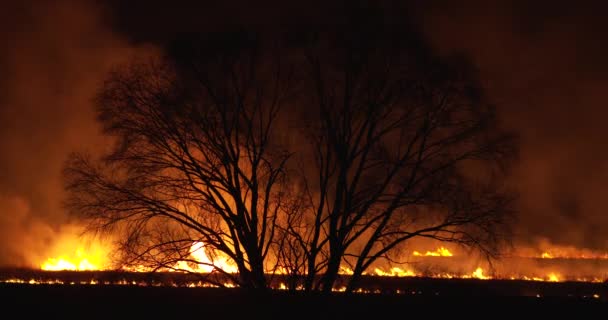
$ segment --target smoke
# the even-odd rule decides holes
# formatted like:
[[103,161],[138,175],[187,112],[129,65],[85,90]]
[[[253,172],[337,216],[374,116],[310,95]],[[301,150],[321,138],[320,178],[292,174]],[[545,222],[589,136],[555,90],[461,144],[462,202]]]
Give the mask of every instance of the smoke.
[[[515,244],[539,248],[547,241],[557,245],[571,245],[600,250],[608,247],[608,238],[601,227],[608,225],[607,205],[603,198],[608,188],[608,149],[602,147],[608,130],[604,119],[608,114],[604,107],[608,82],[608,43],[602,40],[608,23],[603,14],[608,9],[605,1],[576,5],[569,1],[394,1],[381,1],[385,14],[412,18],[439,52],[449,55],[454,53],[465,54],[477,67],[489,98],[497,104],[504,127],[521,136],[521,154],[509,181],[520,194]],[[329,4],[312,1],[304,5],[268,0],[272,5],[258,6],[239,1],[224,2],[211,6],[184,0],[188,5],[165,7],[160,2],[146,1],[144,6],[132,6],[117,2],[113,7],[120,31],[134,40],[162,43],[179,31],[196,31],[243,26],[281,26],[281,30],[293,25],[320,24],[330,25],[344,17],[343,2]]]
[[94,119],[92,100],[107,71],[114,65],[139,52],[150,49],[134,48],[110,30],[104,23],[104,9],[92,2],[82,1],[13,1],[9,4],[5,1],[0,9],[0,39],[4,45],[0,55],[0,146],[2,152],[0,158],[0,265],[36,266],[53,247],[60,234],[77,233],[65,213],[61,205],[63,196],[61,174],[62,165],[68,153],[82,148],[94,150],[105,142]]
[[[572,2],[487,1],[443,2],[415,2],[404,14],[414,17],[438,50],[447,54],[463,52],[477,65],[490,97],[498,105],[504,126],[521,135],[521,155],[510,181],[520,192],[520,196],[516,244],[539,246],[544,243],[601,249],[608,247],[608,238],[602,227],[608,225],[608,204],[604,199],[608,186],[608,149],[603,148],[608,131],[605,105],[608,80],[608,43],[603,40],[607,21],[603,16],[603,2],[576,7]],[[38,263],[51,249],[61,233],[76,232],[61,206],[62,194],[61,168],[68,152],[84,148],[96,149],[105,144],[94,118],[91,100],[111,66],[155,49],[134,46],[127,40],[162,43],[179,31],[199,31],[225,24],[235,26],[259,22],[278,25],[308,21],[342,12],[335,6],[325,7],[317,1],[300,5],[258,6],[234,10],[244,4],[217,4],[212,7],[176,5],[166,8],[155,1],[110,1],[113,7],[103,7],[93,1],[4,1],[0,8],[0,39],[4,45],[0,53],[0,259],[0,265],[30,265]],[[121,33],[110,28],[110,17],[112,23]]]
[[608,44],[601,40],[608,25],[602,14],[607,8],[604,2],[589,3],[585,6],[575,6],[572,2],[550,1],[517,2],[509,1],[468,1],[449,4],[434,2],[417,7],[415,15],[436,48],[447,54],[458,52],[469,56],[476,65],[492,100],[498,105],[505,127],[521,136],[521,155],[510,181],[520,192],[516,243],[538,246],[547,241],[557,245],[570,245],[604,250],[608,245],[608,238],[601,229],[608,224],[608,205],[603,199],[608,188],[608,149],[604,148],[608,128],[605,124],[608,77],[608,64],[605,58],[608,53]]

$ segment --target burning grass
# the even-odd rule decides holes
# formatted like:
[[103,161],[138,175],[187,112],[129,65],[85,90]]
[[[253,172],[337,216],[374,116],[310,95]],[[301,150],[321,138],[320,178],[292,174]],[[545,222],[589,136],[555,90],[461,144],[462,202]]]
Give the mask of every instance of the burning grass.
[[[441,246],[430,250],[412,250],[405,264],[393,265],[379,265],[367,271],[365,276],[439,278],[444,279],[488,279],[560,282],[572,281],[579,282],[605,282],[608,278],[608,261],[603,254],[587,250],[578,250],[568,247],[544,246],[550,250],[534,254],[533,250],[523,250],[518,254],[503,258],[491,264],[484,260]],[[109,259],[102,253],[112,251],[100,245],[86,247],[81,244],[69,242],[61,245],[62,248],[76,248],[60,255],[46,260],[39,265],[42,270],[53,271],[69,270],[74,271],[111,270]],[[237,273],[237,266],[226,257],[217,254],[209,255],[203,242],[194,242],[190,250],[189,262],[181,261],[159,271],[172,271],[211,275],[218,273]],[[143,266],[134,266],[120,269],[129,272],[135,271],[147,273],[152,270]],[[341,273],[344,277],[353,273],[348,266],[342,266]],[[212,283],[222,285],[222,280],[213,279]],[[272,273],[285,274],[280,270],[276,270]],[[29,279],[20,279],[20,281],[29,281]]]
[[[492,279],[483,275],[482,270],[476,270],[470,277],[463,277],[386,276],[367,275],[362,278],[359,288],[354,292],[366,294],[430,295],[477,296],[489,295],[494,296],[520,296],[543,297],[552,296],[594,298],[608,301],[608,282],[592,282],[570,281],[555,282],[526,280]],[[163,272],[90,271],[47,271],[28,269],[18,269],[13,268],[0,270],[0,283],[26,285],[101,286],[117,287],[121,286],[134,287],[179,287],[183,288],[224,287],[228,288],[235,287],[219,274]],[[285,275],[270,276],[271,286],[276,289],[288,289],[286,285],[291,279]],[[342,275],[334,291],[339,292],[345,290],[341,283],[346,283],[349,275]]]

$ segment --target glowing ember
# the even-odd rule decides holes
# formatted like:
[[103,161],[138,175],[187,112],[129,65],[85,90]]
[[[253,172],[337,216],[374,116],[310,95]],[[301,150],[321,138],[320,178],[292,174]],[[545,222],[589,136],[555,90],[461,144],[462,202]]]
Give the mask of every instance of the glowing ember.
[[418,251],[413,251],[413,255],[416,256],[433,256],[440,257],[438,256],[445,257],[450,257],[454,255],[445,247],[441,247],[434,251],[427,251],[423,254],[422,254]]

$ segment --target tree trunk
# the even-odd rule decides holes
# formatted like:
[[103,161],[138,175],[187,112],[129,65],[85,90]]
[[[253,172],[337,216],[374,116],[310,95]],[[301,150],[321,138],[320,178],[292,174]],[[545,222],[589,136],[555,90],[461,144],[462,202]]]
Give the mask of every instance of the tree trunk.
[[354,269],[353,272],[352,276],[350,278],[346,288],[346,292],[352,292],[356,289],[356,285],[358,284],[361,279],[361,274],[362,276],[363,268],[359,265],[361,264],[357,264]]
[[263,259],[257,255],[252,255],[254,256],[250,256],[250,260],[251,278],[250,280],[253,288],[256,289],[267,289],[268,285],[264,271]]
[[321,283],[322,281],[322,286],[321,290],[324,292],[330,292],[333,288],[334,284],[337,279],[340,268],[341,259],[342,255],[340,251],[334,245],[334,249],[330,244],[330,257],[328,263],[327,268],[322,278]]

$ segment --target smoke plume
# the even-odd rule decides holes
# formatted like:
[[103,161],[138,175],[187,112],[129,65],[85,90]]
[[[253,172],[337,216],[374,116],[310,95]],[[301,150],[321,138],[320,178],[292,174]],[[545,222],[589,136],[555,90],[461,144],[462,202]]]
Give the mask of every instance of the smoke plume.
[[4,45],[0,53],[0,145],[2,151],[0,159],[0,265],[32,266],[50,252],[59,236],[64,237],[66,233],[77,233],[62,208],[61,203],[63,195],[61,176],[62,165],[69,152],[85,148],[94,150],[104,143],[95,120],[92,100],[107,71],[114,65],[144,49],[136,49],[111,31],[104,19],[106,12],[103,8],[87,1],[13,1],[3,3],[0,9],[0,39]]

